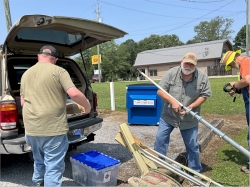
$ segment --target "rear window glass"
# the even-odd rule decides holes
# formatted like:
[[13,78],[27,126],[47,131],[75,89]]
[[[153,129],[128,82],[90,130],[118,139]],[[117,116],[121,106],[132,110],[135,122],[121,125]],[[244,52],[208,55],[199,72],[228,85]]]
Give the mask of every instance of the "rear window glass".
[[15,71],[16,73],[18,84],[20,84],[21,80],[21,78],[24,73],[29,67],[14,66]]
[[64,31],[56,30],[41,29],[27,28],[22,28],[19,32],[16,37],[16,41],[32,41],[43,42],[47,42],[64,45],[68,45],[70,46],[75,44],[82,40],[82,36],[79,34],[70,34]]
[[67,70],[70,76],[72,81],[75,85],[76,87],[81,86],[81,83],[73,69],[71,67],[69,63],[67,62],[60,62],[60,61],[55,64]]
[[[29,63],[20,63],[20,60],[10,61],[8,64],[8,76],[10,84],[12,90],[16,90],[17,92],[18,93],[14,95],[18,95],[19,94],[18,91],[20,88],[21,78],[25,71],[35,64],[36,62],[36,60],[30,60],[26,59],[28,60],[24,60]],[[72,80],[76,87],[81,87],[82,85],[78,77],[71,66],[72,64],[68,62],[58,60],[56,64],[57,65],[67,70]]]

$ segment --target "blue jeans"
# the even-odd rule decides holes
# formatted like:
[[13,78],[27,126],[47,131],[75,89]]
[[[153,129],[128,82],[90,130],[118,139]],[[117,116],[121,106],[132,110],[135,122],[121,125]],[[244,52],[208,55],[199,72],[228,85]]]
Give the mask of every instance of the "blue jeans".
[[67,135],[52,136],[46,137],[41,137],[25,135],[27,144],[32,147],[31,148],[33,153],[34,163],[34,171],[33,175],[32,180],[34,183],[38,184],[44,181],[44,186],[61,186],[62,181],[63,173],[65,169],[65,164],[64,160],[66,153],[68,149],[68,140]]
[[[250,116],[249,111],[249,92],[247,88],[245,88],[247,87],[243,88],[242,87],[241,92],[243,96],[243,98],[245,105],[245,111],[248,128],[247,140],[248,144],[248,149],[250,152],[250,138],[249,140],[250,134],[249,136],[250,131],[249,120],[249,114]],[[250,161],[249,156],[247,162],[248,166],[250,165]]]
[[[199,154],[200,156],[199,148],[197,140],[198,132],[198,124],[196,127],[189,129],[184,130],[180,130],[186,149],[188,158],[188,167],[198,172],[201,172],[202,168],[200,161]],[[168,149],[170,137],[170,135],[174,127],[167,123],[161,118],[160,117],[160,121],[158,131],[156,135],[156,139],[154,145],[154,150],[164,155],[166,155]]]

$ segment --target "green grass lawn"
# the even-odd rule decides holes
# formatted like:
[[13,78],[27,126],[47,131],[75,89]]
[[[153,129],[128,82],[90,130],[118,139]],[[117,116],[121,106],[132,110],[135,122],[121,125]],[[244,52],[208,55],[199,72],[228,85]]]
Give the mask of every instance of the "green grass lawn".
[[[242,96],[238,94],[235,102],[233,102],[233,98],[223,91],[223,86],[227,83],[231,81],[235,81],[238,79],[235,77],[231,77],[229,78],[211,78],[210,81],[212,92],[212,97],[208,98],[206,102],[202,105],[201,114],[209,113],[210,114],[229,115],[240,114],[244,114],[244,112]],[[119,111],[126,111],[126,95],[127,91],[126,87],[129,85],[144,83],[151,83],[148,81],[135,82],[114,82],[115,109]],[[110,83],[104,82],[106,83],[96,83],[92,84],[93,90],[97,93],[98,97],[98,105],[99,109],[104,109],[111,110],[110,89]],[[156,81],[157,84],[160,81]]]
[[[212,171],[212,178],[217,182],[224,185],[225,186],[249,186],[250,175],[240,172],[240,170],[241,166],[246,165],[246,163],[247,157],[243,154],[237,150],[228,143],[221,147],[220,147],[217,153],[217,160],[218,164],[214,165]],[[231,138],[240,145],[246,148],[247,150],[247,143],[246,139],[247,135],[247,130],[241,130],[238,135]]]
[[[249,175],[243,173],[239,171],[240,167],[246,164],[246,156],[237,150],[230,144],[227,143],[219,149],[217,154],[217,158],[218,164],[213,166],[212,175],[213,180],[226,186],[249,186]],[[223,91],[223,86],[227,83],[231,81],[237,81],[237,77],[223,78],[210,78],[210,81],[212,93],[212,97],[208,98],[206,102],[202,106],[201,111],[201,115],[207,114],[222,115],[226,116],[231,115],[245,115],[244,103],[241,95],[237,95],[236,101],[233,103],[233,98]],[[115,108],[118,111],[126,111],[126,95],[127,91],[126,86],[134,84],[151,83],[148,81],[138,82],[114,82]],[[98,93],[98,104],[99,109],[104,109],[111,110],[110,91],[110,83],[92,83],[93,90]],[[247,140],[246,142],[247,130],[241,130],[238,135],[232,138],[236,142],[246,148],[247,148]],[[157,84],[159,81],[156,81]]]

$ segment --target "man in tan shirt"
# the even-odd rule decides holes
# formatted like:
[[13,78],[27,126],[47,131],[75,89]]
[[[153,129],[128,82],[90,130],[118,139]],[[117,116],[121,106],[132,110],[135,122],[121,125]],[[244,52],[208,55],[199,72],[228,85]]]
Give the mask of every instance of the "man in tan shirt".
[[24,73],[21,80],[21,88],[20,90],[23,119],[25,130],[25,135],[27,144],[30,145],[33,153],[34,161],[34,171],[32,179],[33,182],[41,185],[50,186],[61,186],[63,173],[65,168],[64,158],[68,148],[68,142],[67,135],[68,129],[66,109],[66,93],[70,96],[73,101],[84,107],[86,113],[89,113],[91,109],[90,103],[83,93],[78,90],[73,83],[67,71],[60,67],[55,65],[57,61],[57,56],[56,49],[51,46],[42,46],[38,55],[38,62]]

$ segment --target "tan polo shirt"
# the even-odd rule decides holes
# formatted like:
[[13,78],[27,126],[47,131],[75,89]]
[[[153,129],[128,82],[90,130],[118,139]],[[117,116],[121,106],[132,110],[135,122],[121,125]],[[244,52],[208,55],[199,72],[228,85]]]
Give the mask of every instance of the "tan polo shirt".
[[66,90],[70,88],[75,86],[72,81],[67,71],[59,66],[44,62],[38,62],[24,73],[21,80],[21,84],[20,95],[23,96],[25,102],[24,103],[22,112],[23,116],[23,120],[25,128],[25,134],[32,136],[53,136],[57,135],[66,134],[68,130],[67,118],[66,111]]

